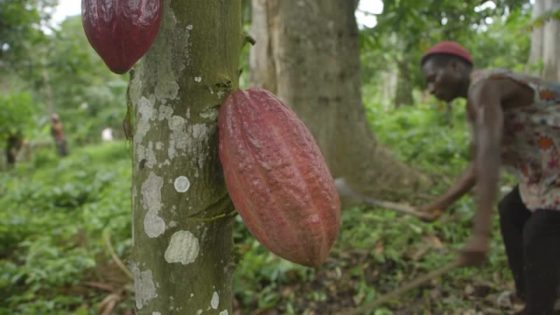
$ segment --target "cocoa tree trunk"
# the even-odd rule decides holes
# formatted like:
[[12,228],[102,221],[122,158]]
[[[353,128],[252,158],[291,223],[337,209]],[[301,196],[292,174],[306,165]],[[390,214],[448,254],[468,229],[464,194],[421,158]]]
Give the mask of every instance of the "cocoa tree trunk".
[[320,0],[293,1],[271,0],[253,0],[253,21],[251,34],[257,41],[251,52],[251,62],[252,84],[270,89],[291,106],[310,129],[315,137],[335,177],[345,177],[350,184],[360,192],[388,197],[397,193],[416,189],[427,182],[425,178],[397,160],[384,148],[378,144],[368,125],[361,99],[361,86],[358,31],[354,15],[357,1]]
[[161,29],[156,42],[131,76],[128,99],[132,109],[133,143],[133,181],[132,190],[133,224],[133,252],[130,265],[134,278],[136,308],[139,314],[231,314],[232,288],[232,206],[225,187],[217,153],[217,116],[219,106],[230,91],[238,87],[239,62],[242,40],[240,0],[175,1],[166,0]]

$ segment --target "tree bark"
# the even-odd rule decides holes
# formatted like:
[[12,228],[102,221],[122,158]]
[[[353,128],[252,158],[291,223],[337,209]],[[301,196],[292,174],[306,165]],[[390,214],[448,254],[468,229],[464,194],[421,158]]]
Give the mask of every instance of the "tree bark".
[[[538,64],[542,62],[544,66],[539,74],[546,80],[560,82],[560,61],[558,57],[560,54],[560,21],[553,19],[549,19],[542,25],[534,26],[531,41],[531,48],[529,60],[530,64]],[[560,10],[560,3],[556,0],[535,0],[532,16],[534,20],[541,18],[548,13]]]
[[[553,19],[549,19],[545,24],[543,28],[543,58],[544,64],[543,77],[548,80],[560,82],[560,62],[559,58],[560,54],[560,21]],[[560,10],[560,1],[556,0],[545,0],[546,10],[548,12],[552,12]]]
[[396,91],[395,98],[395,106],[399,107],[403,105],[408,105],[409,106],[413,104],[413,93],[412,95],[413,88],[411,74],[410,76],[411,70],[407,68],[409,67],[409,63],[408,63],[401,60],[397,61],[398,67],[398,75]]
[[271,90],[292,107],[312,132],[335,177],[345,177],[354,189],[372,195],[382,195],[386,198],[417,188],[428,182],[422,175],[396,160],[386,149],[379,145],[369,128],[361,98],[361,84],[358,31],[354,15],[357,1],[318,0],[295,1],[267,0],[253,0],[254,14],[266,14],[265,18],[253,16],[252,33],[257,42],[252,51],[252,85],[263,86]]
[[160,33],[153,46],[131,75],[128,94],[133,129],[133,172],[132,195],[133,219],[133,252],[130,265],[134,280],[137,314],[231,314],[232,289],[231,284],[233,268],[232,255],[232,206],[225,187],[217,153],[217,118],[219,106],[230,91],[238,86],[239,62],[242,40],[240,0],[176,1],[166,0]]
[[[542,61],[543,51],[543,27],[534,27],[532,31],[530,52],[529,61],[530,63],[535,64]],[[545,0],[536,0],[533,7],[532,18],[534,20],[538,18],[544,14],[545,10]]]

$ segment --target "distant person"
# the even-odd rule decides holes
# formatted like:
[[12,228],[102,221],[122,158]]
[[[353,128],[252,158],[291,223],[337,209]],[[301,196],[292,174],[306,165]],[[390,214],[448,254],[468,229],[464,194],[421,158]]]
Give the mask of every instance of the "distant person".
[[23,134],[19,131],[14,133],[10,133],[6,141],[6,161],[8,166],[11,167],[15,165],[17,160],[18,154],[22,147],[24,143]]
[[51,134],[55,141],[57,152],[61,157],[68,155],[68,151],[67,144],[64,133],[62,123],[59,118],[58,114],[55,113],[51,115]]
[[472,236],[462,251],[460,259],[464,265],[479,265],[485,260],[492,228],[491,217],[498,193],[499,168],[503,165],[509,167],[517,176],[519,184],[499,202],[500,225],[506,252],[515,283],[518,296],[525,301],[524,315],[552,315],[560,281],[560,85],[534,77],[501,69],[485,70],[474,70],[470,53],[458,43],[447,41],[436,44],[422,57],[421,64],[429,92],[438,98],[448,102],[458,98],[467,98],[466,110],[472,133],[473,161],[465,172],[445,194],[421,210],[434,213],[446,208],[476,185],[475,195],[476,205]]

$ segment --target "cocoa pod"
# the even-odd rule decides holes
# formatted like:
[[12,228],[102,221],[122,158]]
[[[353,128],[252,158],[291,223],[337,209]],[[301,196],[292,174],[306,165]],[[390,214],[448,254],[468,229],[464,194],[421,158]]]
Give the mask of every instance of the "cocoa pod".
[[158,33],[161,21],[163,0],[82,0],[82,23],[87,38],[94,49],[104,61],[111,71],[120,74],[127,72],[149,49]]
[[324,262],[338,234],[340,223],[340,203],[334,182],[319,148],[310,132],[292,110],[271,93],[262,89],[237,90],[230,94],[219,110],[219,155],[223,169],[227,188],[234,205],[248,229],[260,243],[279,256],[296,263],[308,266],[317,266]]

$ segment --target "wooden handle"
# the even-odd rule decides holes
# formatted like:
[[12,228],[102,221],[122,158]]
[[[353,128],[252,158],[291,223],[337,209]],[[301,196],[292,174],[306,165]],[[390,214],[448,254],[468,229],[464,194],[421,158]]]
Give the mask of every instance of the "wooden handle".
[[338,178],[335,180],[335,184],[340,195],[349,197],[360,200],[360,201],[372,206],[380,207],[386,209],[396,211],[403,214],[412,215],[425,220],[431,220],[433,219],[430,214],[424,213],[418,211],[414,208],[408,205],[386,201],[380,200],[366,196],[356,191],[350,187],[344,178]]

